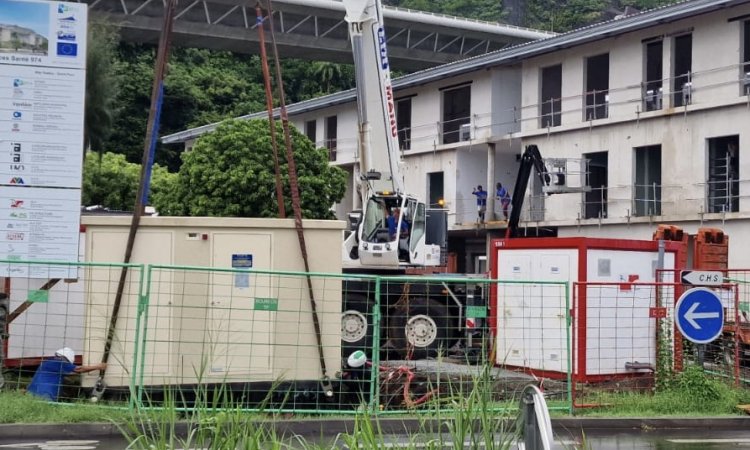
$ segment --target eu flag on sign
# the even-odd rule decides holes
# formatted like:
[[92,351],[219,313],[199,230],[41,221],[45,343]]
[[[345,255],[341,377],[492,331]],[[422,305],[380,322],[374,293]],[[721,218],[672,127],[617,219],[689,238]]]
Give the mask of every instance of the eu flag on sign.
[[57,42],[57,56],[76,57],[77,55],[77,43]]

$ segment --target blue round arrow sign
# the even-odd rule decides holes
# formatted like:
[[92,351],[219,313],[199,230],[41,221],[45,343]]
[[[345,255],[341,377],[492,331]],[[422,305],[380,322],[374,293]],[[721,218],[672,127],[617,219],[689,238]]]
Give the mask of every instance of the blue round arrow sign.
[[716,293],[706,288],[699,287],[691,289],[682,294],[675,307],[676,323],[681,333],[690,341],[701,344],[713,341],[722,333],[724,322],[724,309],[720,299]]

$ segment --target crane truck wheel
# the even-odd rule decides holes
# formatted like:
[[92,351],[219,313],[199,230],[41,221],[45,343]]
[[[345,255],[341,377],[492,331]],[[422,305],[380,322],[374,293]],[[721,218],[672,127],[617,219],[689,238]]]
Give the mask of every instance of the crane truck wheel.
[[456,316],[452,317],[451,308],[440,302],[427,298],[414,298],[409,301],[407,314],[395,314],[391,321],[391,331],[390,335],[393,339],[399,352],[404,358],[417,359],[422,359],[436,356],[440,353],[445,354],[450,346],[455,342],[455,326]]
[[355,294],[349,294],[346,299],[342,314],[341,323],[342,355],[345,357],[356,351],[362,351],[367,355],[371,355],[373,344],[373,314],[374,302],[368,300],[365,295]]

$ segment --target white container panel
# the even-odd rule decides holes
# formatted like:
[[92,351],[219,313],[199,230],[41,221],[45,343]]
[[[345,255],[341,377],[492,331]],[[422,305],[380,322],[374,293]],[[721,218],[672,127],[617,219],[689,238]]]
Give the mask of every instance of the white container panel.
[[[637,287],[603,286],[589,285],[586,289],[586,375],[601,375],[633,373],[625,368],[628,361],[655,365],[656,355],[656,320],[649,317],[649,309],[656,306],[657,289],[652,286]],[[658,252],[611,250],[592,250],[587,251],[588,282],[628,282],[632,280],[643,282],[653,282]],[[667,252],[664,256],[665,269],[674,268],[675,254]]]
[[497,349],[496,364],[515,366],[536,370],[563,372],[568,371],[567,356],[566,300],[564,287],[557,285],[548,285],[533,283],[533,281],[571,281],[577,277],[577,251],[568,249],[553,250],[547,249],[534,250],[522,249],[500,249],[498,256],[498,280],[525,282],[517,284],[501,283],[497,285]]
[[[171,272],[159,272],[158,278],[153,281],[159,288],[151,294],[148,309],[148,325],[146,329],[147,355],[144,362],[149,373],[158,376],[160,380],[174,373],[176,355],[171,347],[173,326],[172,305],[174,298]],[[109,323],[116,294],[120,268],[92,267],[86,270],[86,287],[85,336],[84,363],[91,364],[101,361]],[[131,377],[136,325],[136,307],[139,296],[139,273],[129,269],[127,276],[105,380],[109,386],[127,385]],[[173,262],[173,233],[168,230],[140,230],[135,241],[131,260],[138,263],[169,264]],[[124,227],[116,230],[97,229],[88,232],[86,261],[122,261],[127,241],[128,229]]]

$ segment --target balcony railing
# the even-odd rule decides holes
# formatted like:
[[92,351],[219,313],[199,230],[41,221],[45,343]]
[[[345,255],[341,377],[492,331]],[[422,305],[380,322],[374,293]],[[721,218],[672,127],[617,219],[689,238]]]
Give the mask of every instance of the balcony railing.
[[[603,99],[586,107],[584,94],[551,99],[546,102],[529,104],[517,107],[474,113],[469,116],[445,121],[418,123],[419,116],[412,115],[412,127],[399,130],[401,150],[412,152],[432,150],[443,144],[457,144],[465,140],[481,137],[498,139],[513,131],[532,131],[536,129],[547,129],[553,133],[556,126],[581,124],[585,120],[607,117],[611,120],[637,119],[644,113],[670,108],[675,93],[668,90],[673,84],[672,77],[621,87],[611,87],[604,95],[602,90],[590,95],[595,99]],[[750,98],[750,63],[725,66],[691,73],[689,86],[680,91],[681,99],[693,107],[704,105],[717,106],[723,101],[736,103],[740,93]],[[357,136],[353,132],[351,136],[339,136],[336,143],[336,162],[349,162],[355,160],[357,151]],[[317,144],[326,147],[324,141]]]
[[338,139],[335,138],[331,139],[326,139],[324,142],[324,147],[328,149],[329,153],[329,161],[334,162],[337,160],[337,140]]
[[[651,218],[655,220],[710,220],[732,218],[726,214],[741,211],[750,212],[750,179],[738,180],[737,192],[721,196],[707,197],[707,182],[675,185],[667,185],[655,183],[596,187],[579,194],[564,194],[552,196],[527,194],[521,215],[521,225],[535,226],[541,222],[573,223],[577,221],[588,223],[605,220],[610,223],[625,223],[641,218]],[[476,227],[479,220],[476,197],[470,194],[471,187],[466,187],[464,194],[454,198],[446,197],[444,208],[448,210],[449,227]],[[491,212],[488,203],[484,221],[502,222],[504,218],[501,201],[495,200]],[[477,184],[486,184],[481,180],[477,180]],[[747,192],[742,196],[738,192]]]
[[562,125],[561,124],[561,106],[562,98],[551,98],[541,103],[541,121],[540,126],[543,128],[548,128]]
[[466,129],[465,125],[471,125],[471,116],[465,116],[441,122],[441,129],[442,143],[447,144],[470,140],[470,134],[466,135]]
[[606,118],[609,116],[609,89],[605,90],[594,90],[585,93],[585,115],[584,120],[588,121]]

